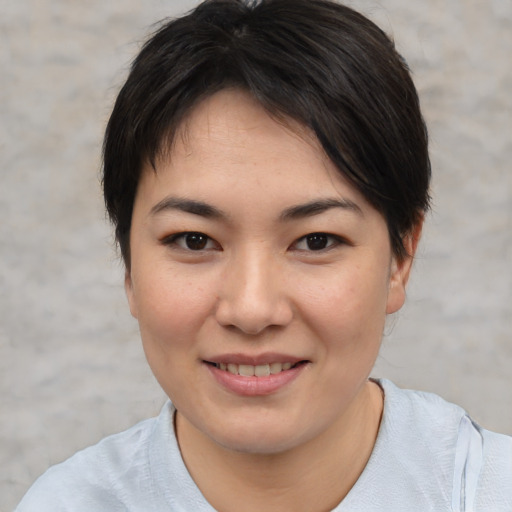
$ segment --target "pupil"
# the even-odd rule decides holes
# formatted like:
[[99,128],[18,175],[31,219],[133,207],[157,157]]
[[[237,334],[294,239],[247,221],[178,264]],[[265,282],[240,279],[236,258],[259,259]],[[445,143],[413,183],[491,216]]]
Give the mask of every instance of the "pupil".
[[320,250],[324,249],[327,245],[328,239],[327,235],[323,234],[312,234],[314,235],[309,235],[307,238],[307,244],[309,249],[312,250]]
[[196,233],[191,233],[186,236],[186,244],[188,249],[195,250],[200,250],[204,249],[207,243],[207,237],[204,235]]

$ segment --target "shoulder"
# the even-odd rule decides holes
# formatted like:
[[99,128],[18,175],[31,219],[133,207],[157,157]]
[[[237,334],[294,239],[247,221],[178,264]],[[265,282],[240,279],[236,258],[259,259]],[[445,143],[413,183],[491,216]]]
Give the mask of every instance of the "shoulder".
[[389,380],[383,379],[377,381],[384,390],[386,411],[391,414],[390,420],[396,421],[400,418],[405,421],[413,420],[417,424],[417,419],[430,419],[424,426],[430,428],[445,427],[453,422],[457,423],[465,413],[464,409],[452,403],[448,402],[436,394],[427,392],[399,388]]
[[399,454],[402,464],[416,464],[421,461],[447,468],[454,455],[459,435],[460,425],[467,413],[461,407],[446,401],[437,395],[432,393],[399,388],[391,382],[383,379],[378,381],[384,391],[385,398],[383,415],[377,443],[381,442],[395,450],[401,448],[406,452],[414,448],[410,458]]
[[451,501],[453,510],[479,510],[508,511],[512,510],[512,438],[486,430],[475,423],[461,407],[446,401],[435,394],[408,390],[401,390],[388,381],[380,381],[385,393],[387,403],[385,410],[384,428],[400,440],[401,452],[401,464],[425,479],[431,473],[430,481],[434,481],[439,490],[440,483],[445,487],[447,501]]
[[48,511],[57,512],[71,511],[75,512],[106,511],[110,512],[132,510],[131,502],[135,496],[150,494],[150,443],[158,423],[158,419],[164,414],[171,414],[165,410],[171,407],[169,403],[162,411],[160,417],[143,421],[124,432],[107,437],[95,445],[78,452],[66,461],[50,468],[35,482],[14,512],[44,512]]
[[488,431],[474,424],[474,428],[479,431],[482,441],[481,448],[479,448],[479,453],[481,452],[480,466],[478,476],[478,492],[475,498],[475,510],[485,510],[508,511],[512,511],[512,437]]

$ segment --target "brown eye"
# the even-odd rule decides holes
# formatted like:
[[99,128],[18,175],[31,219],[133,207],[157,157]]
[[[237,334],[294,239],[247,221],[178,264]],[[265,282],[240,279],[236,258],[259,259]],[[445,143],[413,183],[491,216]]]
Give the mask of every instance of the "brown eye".
[[183,236],[184,242],[187,248],[194,251],[201,250],[205,249],[208,243],[209,238],[205,235],[201,233],[189,233]]
[[313,234],[306,236],[306,242],[308,249],[313,251],[325,249],[328,245],[329,241],[329,237],[324,234]]
[[162,241],[164,245],[171,246],[176,246],[182,249],[192,251],[199,251],[215,249],[219,248],[217,243],[211,238],[203,233],[197,232],[181,232],[166,238]]
[[323,233],[311,233],[299,239],[294,245],[294,249],[302,251],[318,251],[327,250],[343,243],[343,241],[341,238],[334,235]]

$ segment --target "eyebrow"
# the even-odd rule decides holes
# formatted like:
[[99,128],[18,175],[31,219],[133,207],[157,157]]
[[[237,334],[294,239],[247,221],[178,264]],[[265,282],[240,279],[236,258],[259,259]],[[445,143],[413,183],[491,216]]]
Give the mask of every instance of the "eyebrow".
[[225,213],[213,206],[201,201],[171,197],[167,197],[158,203],[151,209],[150,214],[155,215],[167,210],[177,210],[196,215],[208,218],[219,219],[228,217]]
[[317,215],[334,208],[340,208],[344,210],[348,210],[356,213],[361,216],[364,216],[362,209],[354,202],[348,199],[329,198],[325,199],[317,200],[291,207],[284,210],[280,217],[283,221],[300,219]]
[[[285,209],[280,216],[280,221],[296,220],[317,215],[334,208],[340,208],[344,210],[352,211],[363,217],[363,212],[359,206],[349,199],[328,198],[313,201],[293,206]],[[212,219],[227,219],[229,216],[221,210],[207,203],[196,200],[171,197],[166,197],[151,208],[150,214],[155,215],[168,210],[176,210]]]

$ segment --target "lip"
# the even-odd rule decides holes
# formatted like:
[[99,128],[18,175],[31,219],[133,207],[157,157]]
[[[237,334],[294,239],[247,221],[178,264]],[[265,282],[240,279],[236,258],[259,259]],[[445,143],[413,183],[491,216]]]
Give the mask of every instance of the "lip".
[[[249,356],[241,354],[228,354],[203,361],[203,364],[213,377],[223,388],[232,393],[241,396],[248,397],[267,396],[279,392],[295,381],[310,364],[307,360],[291,356],[287,356],[282,354],[264,354],[257,356]],[[282,363],[289,362],[293,364],[304,362],[304,363],[278,373],[262,377],[247,377],[233,374],[228,371],[219,369],[211,363],[221,363],[221,362],[229,364],[246,364],[255,366],[274,362],[278,362]]]
[[285,363],[289,362],[293,365],[305,360],[307,359],[281,353],[268,352],[256,355],[252,355],[237,353],[223,354],[204,358],[205,363],[206,362],[218,364],[223,363],[230,364],[245,365],[243,364],[255,366],[274,363]]

